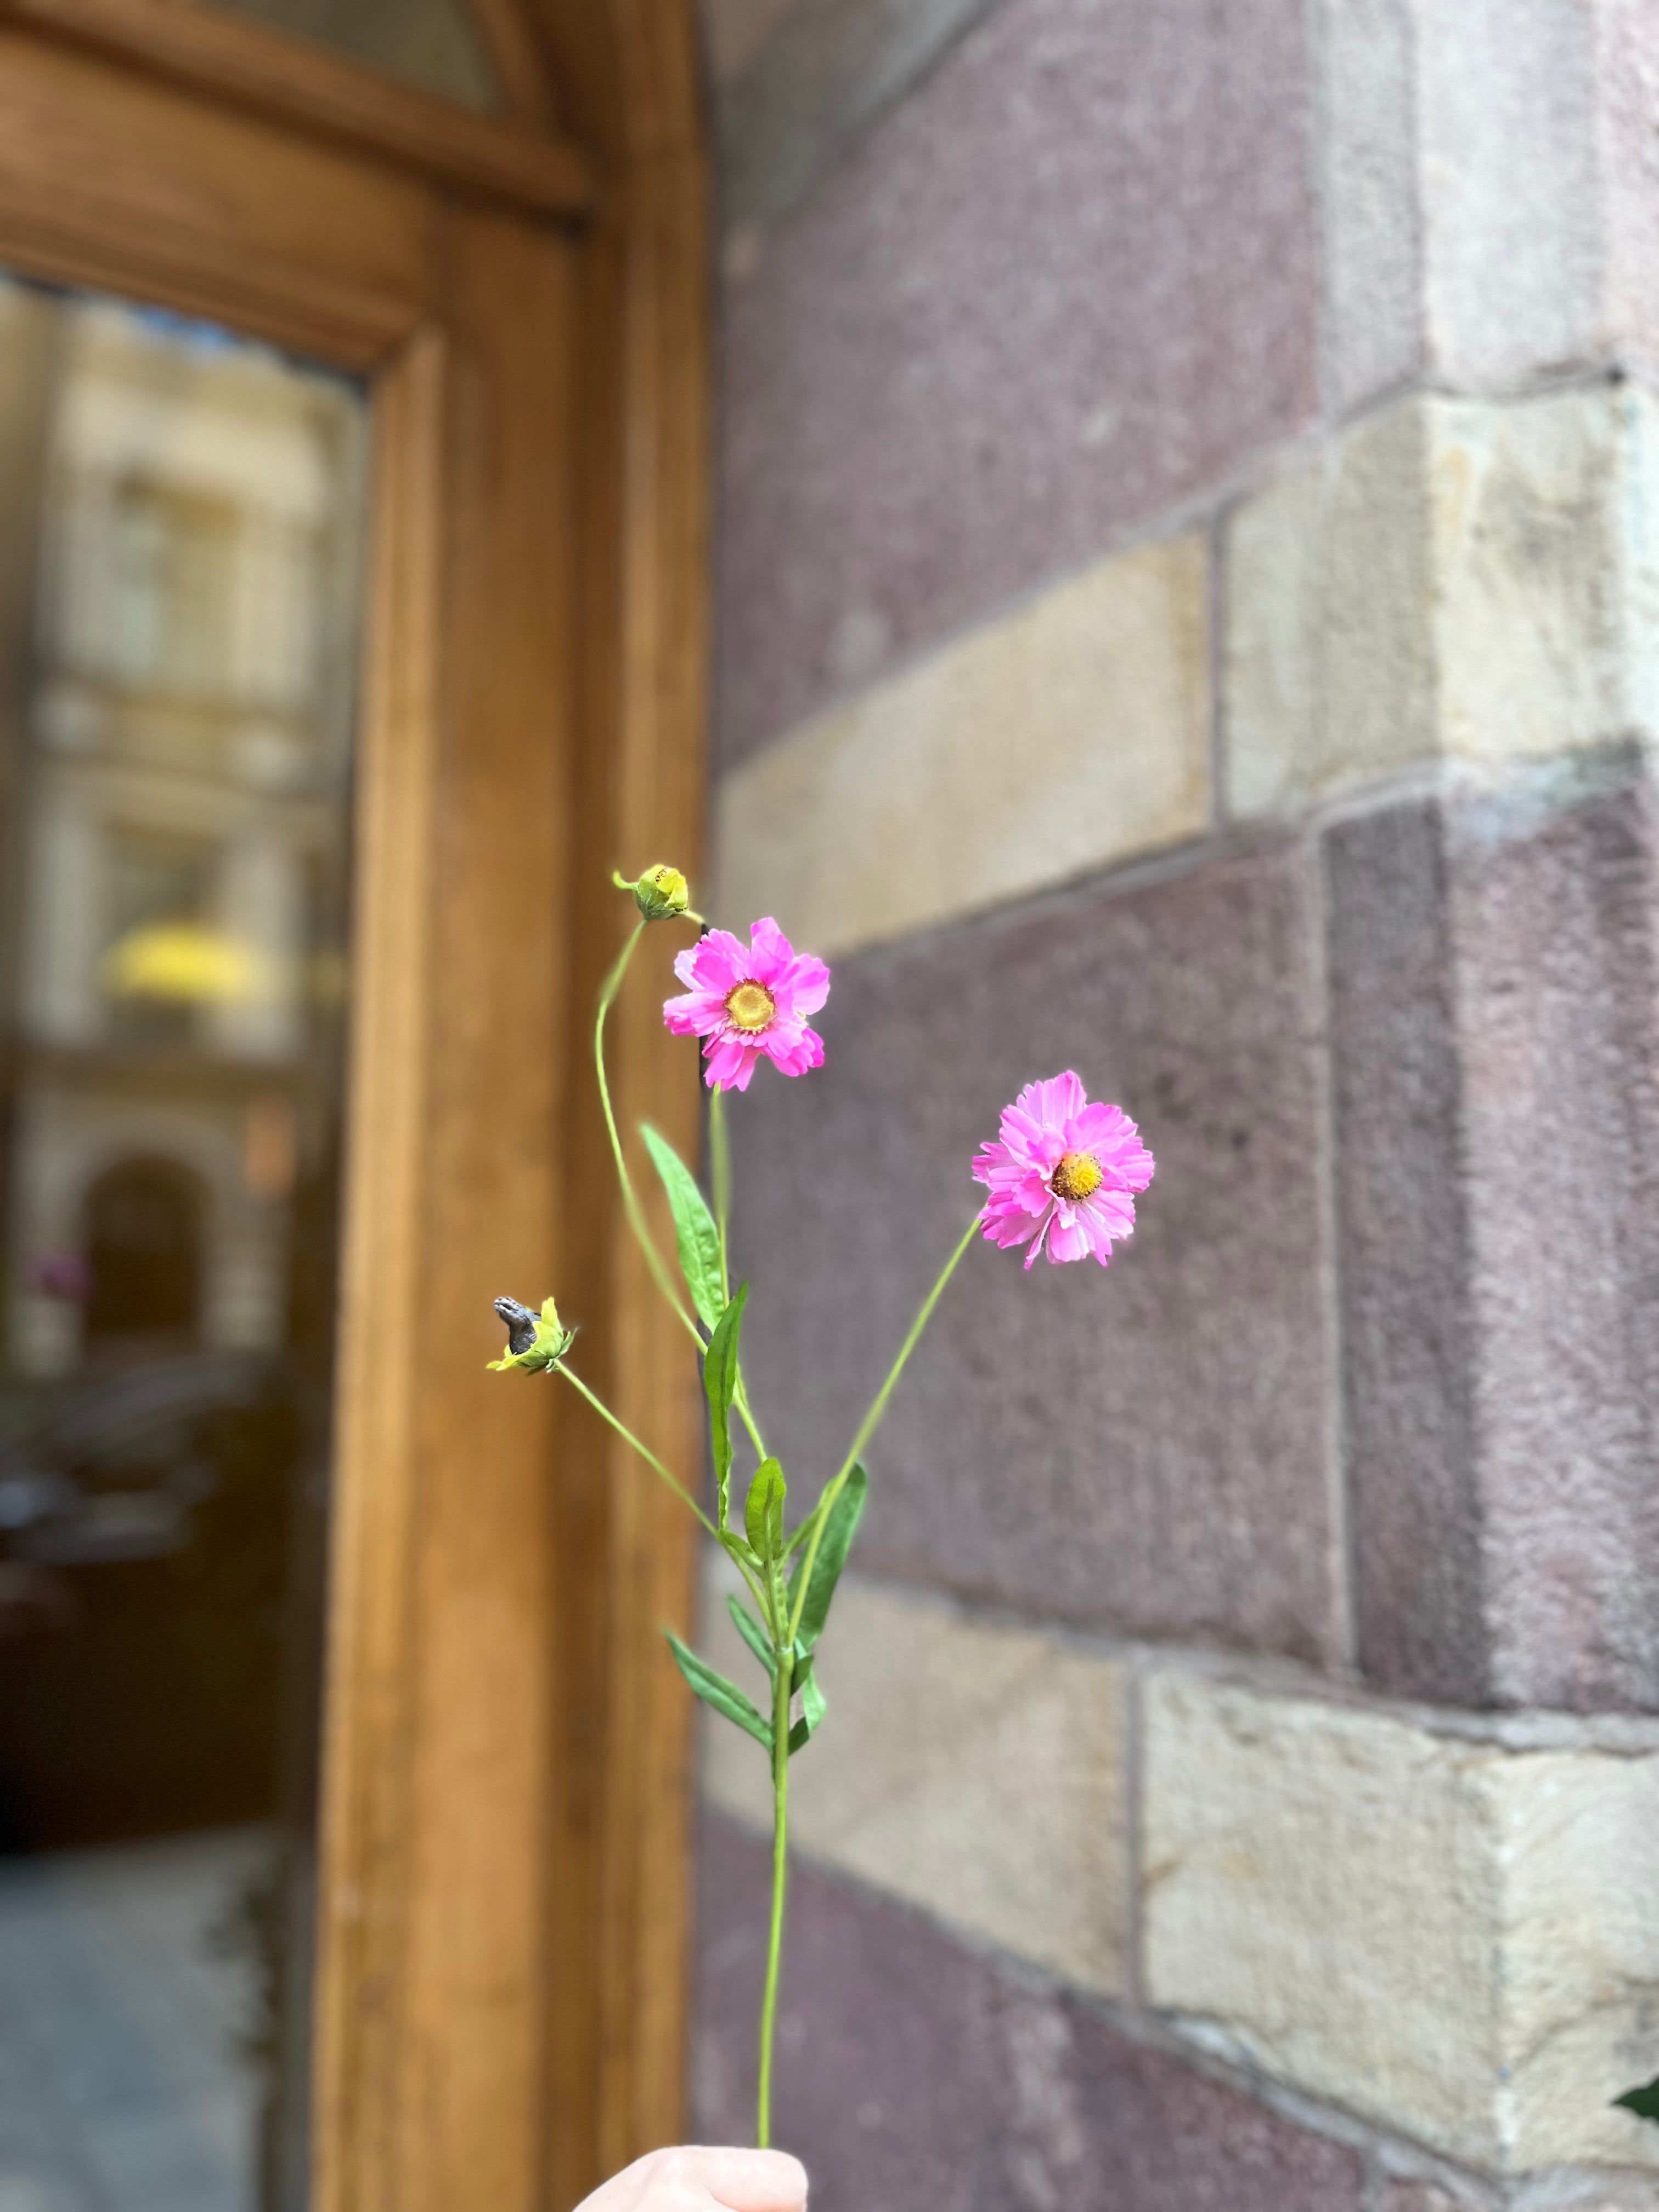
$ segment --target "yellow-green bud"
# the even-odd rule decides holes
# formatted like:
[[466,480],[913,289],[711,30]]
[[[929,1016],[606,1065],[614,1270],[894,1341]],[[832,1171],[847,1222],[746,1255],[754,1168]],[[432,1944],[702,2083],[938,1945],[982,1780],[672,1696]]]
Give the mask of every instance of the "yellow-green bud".
[[630,890],[643,917],[648,921],[672,919],[684,915],[689,908],[690,893],[687,879],[680,871],[665,864],[648,868],[636,881],[630,882],[617,874],[612,877],[618,888]]
[[562,1328],[554,1299],[550,1297],[544,1301],[538,1314],[508,1297],[495,1300],[495,1310],[508,1328],[508,1344],[502,1359],[487,1363],[495,1371],[516,1366],[532,1373],[544,1371],[555,1366],[574,1340],[574,1332]]

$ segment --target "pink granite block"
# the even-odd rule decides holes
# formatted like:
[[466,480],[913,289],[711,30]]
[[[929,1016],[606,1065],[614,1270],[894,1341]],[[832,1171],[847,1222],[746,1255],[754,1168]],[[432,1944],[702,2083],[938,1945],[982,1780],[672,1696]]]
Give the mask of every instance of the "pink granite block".
[[1659,1705],[1659,1488],[1653,1480],[1659,1407],[1659,975],[1652,796],[1636,757],[1620,749],[1579,765],[1518,776],[1504,791],[1389,811],[1340,828],[1330,836],[1331,982],[1346,1407],[1362,1661],[1374,1679],[1407,1695],[1577,1708]]
[[[791,1886],[791,1922],[778,2027],[775,2139],[807,2163],[813,2212],[1360,2212],[1362,2162],[1352,2148],[1314,2134],[1160,2051],[1132,2043],[1082,2006],[963,1948],[915,1917],[799,1866]],[[694,2124],[704,2140],[752,2140],[755,2018],[762,1969],[768,1855],[756,1841],[713,1817],[704,1823],[693,2071]]]
[[1317,265],[1310,184],[1308,76],[1301,8],[1291,0],[1161,0],[1158,7],[1100,8],[1091,0],[1007,0],[949,52],[791,222],[767,237],[752,274],[727,286],[723,338],[720,641],[721,744],[728,760],[782,732],[826,697],[1067,569],[1311,418],[1316,404]]
[[972,1153],[1023,1084],[1068,1066],[1139,1119],[1160,1164],[1133,1242],[1105,1273],[1092,1263],[1023,1272],[1018,1254],[973,1249],[867,1455],[874,1487],[859,1552],[864,1566],[1103,1628],[1218,1639],[1323,1660],[1337,1645],[1327,1441],[1334,1370],[1322,1301],[1317,1052],[1304,871],[1294,849],[1279,846],[1128,890],[1101,883],[897,947],[840,961],[823,1021],[828,1066],[808,1082],[757,1081],[731,1115],[738,1163],[737,1266],[755,1285],[744,1340],[768,1433],[799,1488],[830,1473],[929,1282],[984,1194],[969,1177]]

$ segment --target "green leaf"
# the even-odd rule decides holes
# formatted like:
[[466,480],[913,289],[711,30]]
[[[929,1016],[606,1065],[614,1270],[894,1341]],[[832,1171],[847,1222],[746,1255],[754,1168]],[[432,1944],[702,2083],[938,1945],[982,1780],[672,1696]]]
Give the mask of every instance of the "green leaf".
[[745,1528],[749,1542],[763,1562],[769,1565],[781,1557],[783,1549],[783,1513],[787,1486],[781,1463],[774,1457],[761,1463],[751,1481],[745,1505]]
[[772,1678],[775,1680],[776,1663],[767,1633],[735,1594],[729,1594],[726,1602],[734,1625],[747,1646]]
[[[765,1632],[735,1593],[728,1595],[726,1601],[733,1623],[747,1646],[766,1670],[775,1686],[777,1661]],[[799,1643],[796,1646],[792,1680],[793,1690],[804,1692],[812,1674],[813,1658]]]
[[729,1530],[718,1531],[718,1540],[730,1557],[759,1572],[763,1570],[763,1564],[745,1539]]
[[1641,2118],[1652,2122],[1659,2122],[1659,2076],[1647,2083],[1626,2092],[1613,2100],[1613,2106],[1627,2109]]
[[773,1729],[744,1692],[720,1674],[689,1649],[672,1630],[664,1631],[676,1662],[686,1681],[699,1698],[755,1738],[769,1753],[773,1745]]
[[709,1410],[712,1448],[717,1482],[718,1504],[717,1527],[724,1530],[728,1520],[730,1470],[732,1455],[730,1431],[730,1412],[738,1370],[738,1341],[748,1285],[744,1283],[716,1322],[704,1358],[704,1386]]
[[[813,1649],[825,1626],[835,1590],[856,1534],[867,1495],[867,1475],[861,1464],[855,1463],[832,1507],[819,1547],[799,1627],[799,1643],[809,1652]],[[787,1601],[792,1616],[800,1577],[806,1561],[802,1558],[789,1582]]]
[[814,1675],[809,1674],[802,1686],[802,1717],[794,1723],[790,1732],[788,1748],[791,1758],[805,1747],[820,1723],[827,1709],[827,1701]]
[[668,1142],[650,1124],[641,1125],[641,1136],[664,1187],[673,1218],[681,1269],[699,1319],[712,1332],[720,1319],[723,1303],[718,1226],[695,1178]]

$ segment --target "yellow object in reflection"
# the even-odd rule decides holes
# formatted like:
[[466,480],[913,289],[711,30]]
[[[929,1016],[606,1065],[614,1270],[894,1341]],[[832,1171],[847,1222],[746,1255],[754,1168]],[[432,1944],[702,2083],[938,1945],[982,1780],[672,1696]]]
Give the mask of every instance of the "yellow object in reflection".
[[244,941],[199,923],[180,921],[145,923],[126,933],[105,955],[100,972],[106,989],[117,997],[144,997],[189,1003],[247,1003],[263,995],[264,964],[257,951]]

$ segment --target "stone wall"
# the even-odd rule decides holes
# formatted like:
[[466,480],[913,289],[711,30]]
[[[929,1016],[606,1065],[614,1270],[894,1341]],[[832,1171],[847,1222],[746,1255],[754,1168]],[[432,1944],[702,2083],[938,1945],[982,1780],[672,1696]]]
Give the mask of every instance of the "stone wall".
[[[1607,2103],[1659,2066],[1659,854],[1650,756],[1659,705],[1659,14],[1629,0],[705,0],[724,186],[716,909],[732,924],[766,911],[836,965],[822,1079],[757,1084],[733,1108],[756,1392],[799,1489],[826,1473],[975,1197],[965,1164],[1019,1083],[1069,1064],[1137,1117],[1160,1163],[1134,1242],[1107,1275],[973,1253],[871,1454],[872,1505],[823,1661],[831,1717],[795,1772],[801,1857],[781,2037],[780,2136],[813,2166],[816,2212],[1449,2212],[1457,2206],[1659,2208],[1659,2134]],[[695,2096],[705,2135],[745,2134],[761,1954],[765,1778],[752,1744],[708,1729]],[[748,1664],[711,1601],[703,1639],[740,1676]]]

